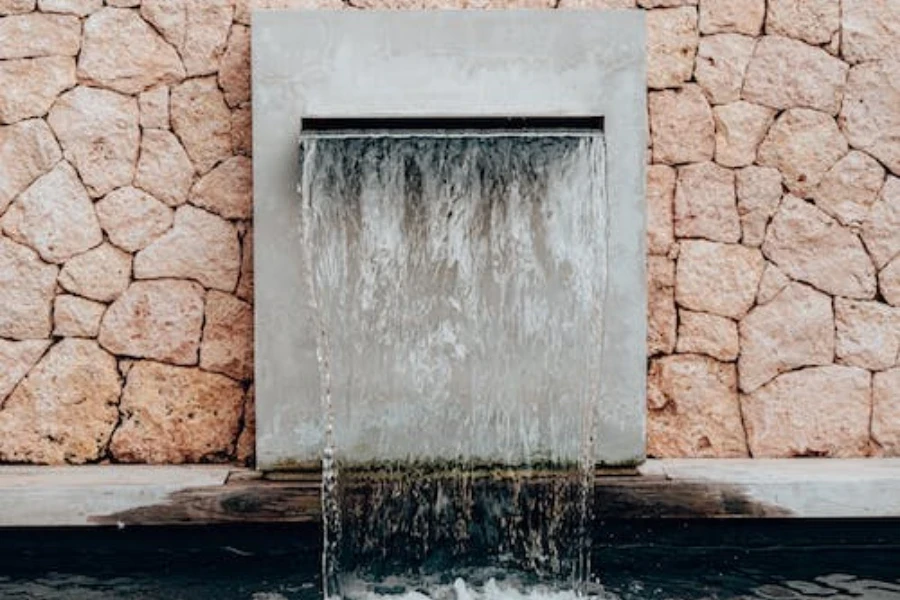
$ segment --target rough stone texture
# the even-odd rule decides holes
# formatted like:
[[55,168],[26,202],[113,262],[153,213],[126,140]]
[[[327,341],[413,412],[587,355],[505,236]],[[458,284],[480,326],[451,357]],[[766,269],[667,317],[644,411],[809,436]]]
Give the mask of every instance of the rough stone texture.
[[53,170],[39,178],[13,202],[0,220],[0,226],[5,234],[21,243],[26,244],[38,252],[43,259],[49,262],[60,263],[102,242],[102,233],[92,204],[72,167],[63,160]]
[[760,282],[757,297],[757,304],[761,305],[767,303],[773,299],[790,283],[790,279],[779,269],[771,263],[767,263]]
[[253,232],[252,228],[246,231],[241,241],[241,272],[236,292],[236,296],[241,299],[252,303],[254,288],[253,246]]
[[843,131],[852,147],[865,151],[880,161],[895,175],[900,175],[900,145],[897,132],[900,131],[900,59],[858,65],[850,70],[843,106],[839,120]]
[[871,431],[873,440],[878,444],[887,456],[900,456],[900,421],[897,417],[900,412],[900,367],[891,370],[874,374],[873,381],[872,404],[872,418]]
[[347,8],[343,0],[235,0],[235,8],[234,21],[246,25],[251,25],[251,16],[252,10],[293,8],[296,9],[340,9]]
[[234,25],[231,30],[226,50],[222,58],[218,76],[219,85],[223,89],[226,102],[232,108],[250,100],[250,28],[240,25]]
[[841,0],[768,0],[766,21],[765,26],[767,34],[775,34],[790,37],[814,45],[828,44],[837,34],[840,27],[841,15]]
[[239,384],[224,376],[205,372],[195,368],[175,367],[147,361],[136,363],[128,373],[120,407],[123,418],[110,443],[110,453],[117,461],[156,463],[221,462],[231,455],[239,431],[242,411],[243,392]]
[[216,72],[220,58],[225,49],[234,9],[232,0],[206,0],[199,2],[192,0],[143,0],[140,9],[141,15],[161,33],[169,43],[177,48],[183,60],[187,75],[192,77]]
[[681,238],[703,238],[715,241],[728,242],[738,242],[741,237],[740,221],[735,200],[735,179],[734,172],[709,162],[679,167],[674,208],[674,220],[675,234]]
[[86,16],[102,8],[103,4],[103,0],[38,0],[38,7],[41,12],[52,13],[73,14],[82,17]]
[[121,387],[115,359],[90,340],[65,339],[52,347],[9,397],[0,410],[0,461],[46,464],[83,463],[99,459],[103,454],[119,416],[117,408]]
[[717,106],[713,109],[716,131],[716,142],[715,159],[718,164],[727,167],[741,167],[750,165],[755,161],[758,146],[762,141],[774,119],[776,110],[742,101],[722,106]]
[[233,111],[231,119],[231,140],[233,153],[238,154],[242,154],[248,156],[252,155],[252,114],[249,107],[243,107]]
[[845,225],[859,226],[866,218],[884,182],[885,170],[876,160],[864,153],[856,151],[851,151],[833,166],[824,176],[818,188],[811,194],[817,206]]
[[6,17],[0,20],[0,60],[9,59],[48,56],[74,56],[78,53],[81,42],[81,23],[77,17],[69,15],[58,15],[34,13]]
[[33,119],[0,128],[0,216],[5,211],[14,197],[31,185],[36,179],[51,169],[62,158],[62,153],[50,129],[43,120]]
[[114,354],[132,357],[148,358],[183,365],[192,365],[197,363],[204,307],[204,291],[200,286],[192,282],[177,280],[133,282],[126,291],[109,308],[103,318],[98,339],[101,345]]
[[0,16],[12,15],[25,13],[33,11],[36,3],[35,0],[0,0]]
[[18,340],[49,337],[51,329],[51,309],[58,271],[58,267],[49,265],[41,261],[35,252],[0,235],[0,337]]
[[172,229],[136,255],[134,263],[134,276],[138,279],[151,279],[167,277],[193,279],[207,287],[230,292],[234,290],[238,280],[240,269],[240,245],[235,228],[228,222],[203,210],[188,206],[183,206],[176,210]]
[[648,84],[650,88],[660,88],[677,87],[691,78],[699,41],[699,35],[697,27],[697,8],[690,6],[656,10],[646,13],[647,40]]
[[59,284],[69,292],[101,302],[111,302],[120,296],[128,287],[131,270],[131,255],[107,243],[67,261],[59,275]]
[[737,359],[739,352],[739,341],[737,324],[730,319],[714,315],[681,310],[679,314],[678,336],[676,349],[681,354],[704,354],[721,361],[733,361]]
[[37,362],[51,344],[50,340],[9,341],[0,339],[0,408],[3,402],[19,382]]
[[75,60],[70,57],[53,56],[40,58],[0,61],[0,82],[4,82],[0,89],[0,123],[14,123],[21,120],[45,115],[58,95],[65,90],[74,86],[76,82],[75,73]]
[[207,296],[204,328],[200,352],[200,367],[208,371],[221,373],[238,380],[250,380],[253,374],[253,309],[251,305],[228,294],[216,291],[210,291]]
[[742,243],[749,246],[758,247],[762,245],[769,220],[777,209],[782,197],[782,175],[777,169],[765,167],[752,166],[736,171],[736,179],[737,205],[742,227]]
[[230,129],[231,115],[214,76],[189,80],[171,89],[171,121],[175,132],[182,142],[194,165],[201,174],[207,172],[217,163],[231,155],[231,134]]
[[256,428],[255,409],[255,389],[252,384],[245,395],[243,411],[243,425],[238,440],[235,451],[235,457],[239,464],[243,464],[247,466],[252,466],[255,458],[255,432]]
[[697,6],[699,0],[637,0],[637,5],[642,8],[668,8],[680,6],[691,5]]
[[878,302],[858,301],[840,298],[834,300],[836,332],[836,350],[837,362],[851,366],[855,366],[875,371],[885,370],[898,365],[900,356],[900,310]]
[[720,363],[706,356],[678,355],[651,360],[648,387],[648,455],[654,457],[747,457],[747,451],[736,387],[735,365]]
[[842,34],[841,53],[845,60],[852,64],[865,61],[884,59],[896,59],[900,48],[900,4],[895,0],[842,0],[842,13],[841,18]]
[[54,307],[54,336],[94,338],[98,335],[101,319],[106,309],[104,304],[71,295],[59,295],[55,298]]
[[188,199],[192,204],[202,207],[228,219],[249,219],[252,215],[252,161],[244,156],[236,156],[227,160],[201,178],[193,188]]
[[886,302],[893,306],[900,306],[900,254],[882,269],[878,276],[878,280],[879,290]]
[[162,235],[173,225],[173,211],[160,201],[140,190],[132,187],[125,187],[110,193],[95,205],[100,224],[113,244],[129,252],[135,252],[144,248]]
[[757,42],[756,38],[735,34],[721,34],[701,37],[694,73],[695,80],[713,104],[725,104],[739,100],[745,74]]
[[742,407],[751,453],[756,458],[782,458],[802,456],[852,457],[868,454],[869,436],[871,377],[867,371],[858,368],[838,366],[822,366],[784,374],[750,395],[742,397]]
[[739,245],[717,243],[699,240],[682,241],[676,273],[676,299],[679,305],[688,309],[738,319],[744,316],[753,304],[765,263],[759,250]]
[[674,241],[673,209],[676,174],[673,168],[663,165],[650,165],[647,171],[647,227],[648,253],[666,255],[670,250]]
[[780,36],[765,36],[758,43],[747,70],[743,93],[744,99],[777,109],[810,108],[836,115],[839,111],[849,67],[845,63],[822,50],[792,39]]
[[700,4],[699,23],[700,31],[704,34],[727,33],[739,33],[754,36],[761,32],[766,10],[766,0],[702,0]]
[[147,129],[153,128],[160,129],[169,129],[169,91],[168,87],[164,85],[160,85],[143,92],[139,96],[140,124],[142,128]]
[[882,268],[891,260],[900,253],[900,179],[890,176],[884,184],[878,200],[870,211],[863,225],[861,233],[863,241],[877,268]]
[[834,360],[835,350],[834,317],[830,298],[808,286],[792,282],[766,304],[755,307],[739,324],[741,353],[738,363],[741,391],[752,392],[781,373],[801,367],[831,364]]
[[806,282],[827,293],[854,298],[865,299],[874,297],[876,288],[875,269],[859,238],[816,207],[793,196],[787,195],[783,200],[769,227],[762,249],[767,258],[780,267],[786,274],[795,279]]
[[135,176],[134,185],[173,207],[185,203],[194,178],[194,168],[189,157],[176,136],[167,130],[148,129],[143,132],[140,150],[140,155]]
[[649,93],[649,108],[653,163],[676,164],[707,161],[713,158],[715,143],[715,127],[711,108],[703,93],[696,84],[686,84],[682,89]]
[[66,158],[76,167],[89,194],[93,197],[100,197],[118,187],[131,184],[138,153],[140,135],[137,100],[106,90],[84,87],[78,87],[61,96],[50,112],[49,122],[60,141]]
[[822,112],[806,109],[793,109],[785,112],[778,118],[759,148],[758,153],[759,165],[776,167],[782,172],[785,184],[791,192],[806,197],[818,186],[826,172],[841,158],[847,153],[848,147],[846,139],[841,134],[832,118]]
[[675,348],[677,329],[677,315],[674,298],[674,262],[666,257],[654,256],[648,256],[648,354],[652,356],[660,354],[671,354]]

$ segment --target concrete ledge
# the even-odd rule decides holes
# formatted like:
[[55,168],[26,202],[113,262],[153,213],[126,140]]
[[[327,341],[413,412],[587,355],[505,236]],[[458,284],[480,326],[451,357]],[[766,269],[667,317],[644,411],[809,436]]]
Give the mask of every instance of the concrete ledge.
[[[255,472],[224,466],[109,466],[69,467],[0,467],[0,527],[32,527],[255,523],[318,523],[320,519],[320,482],[316,473],[296,474],[289,478],[267,479]],[[630,475],[599,473],[594,489],[593,519],[699,518],[900,518],[900,459],[793,459],[789,460],[652,460]],[[495,494],[516,485],[508,473],[486,472],[471,479],[474,493]],[[367,476],[346,478],[348,497],[366,500],[371,489],[410,484]],[[535,471],[523,486],[539,492],[561,484],[576,485],[576,478],[562,474]]]

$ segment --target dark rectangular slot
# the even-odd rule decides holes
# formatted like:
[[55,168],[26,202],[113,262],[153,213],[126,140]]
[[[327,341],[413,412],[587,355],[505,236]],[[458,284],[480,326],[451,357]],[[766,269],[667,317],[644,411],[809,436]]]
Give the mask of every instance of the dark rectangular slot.
[[334,133],[379,131],[384,132],[413,132],[417,131],[442,132],[476,131],[511,132],[526,132],[577,131],[587,133],[603,131],[603,117],[596,116],[576,117],[457,117],[446,118],[440,117],[390,118],[306,118],[302,120],[302,130],[306,133]]

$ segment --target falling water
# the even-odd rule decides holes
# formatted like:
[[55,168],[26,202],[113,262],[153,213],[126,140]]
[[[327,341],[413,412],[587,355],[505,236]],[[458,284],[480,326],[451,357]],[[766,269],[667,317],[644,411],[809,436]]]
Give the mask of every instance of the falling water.
[[[302,149],[303,234],[315,326],[325,433],[323,460],[324,579],[327,597],[339,595],[339,572],[381,553],[382,558],[424,558],[438,550],[461,557],[475,550],[505,554],[537,571],[571,574],[578,583],[590,577],[590,507],[593,489],[595,409],[601,393],[600,370],[607,231],[603,137],[598,132],[417,134],[319,134],[303,138]],[[569,469],[567,475],[549,476],[546,468]],[[367,467],[361,476],[353,476],[350,465]],[[372,465],[383,467],[375,477]]]

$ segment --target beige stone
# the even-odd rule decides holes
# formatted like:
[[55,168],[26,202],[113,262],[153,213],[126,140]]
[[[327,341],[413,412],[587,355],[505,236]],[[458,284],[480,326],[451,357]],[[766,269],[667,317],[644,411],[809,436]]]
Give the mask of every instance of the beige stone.
[[898,255],[882,269],[878,275],[878,282],[879,290],[886,301],[893,306],[900,306],[900,255]]
[[881,448],[887,456],[895,457],[900,456],[900,421],[897,417],[900,412],[900,367],[887,371],[874,374],[873,381],[872,404],[872,422],[871,426],[872,438]]
[[642,8],[668,8],[680,6],[691,5],[695,6],[698,4],[698,0],[637,0],[637,5]]
[[739,245],[717,243],[700,240],[686,240],[681,242],[676,275],[676,299],[679,305],[688,309],[738,319],[744,316],[753,304],[765,263],[759,250]]
[[836,331],[836,356],[839,363],[868,369],[874,371],[884,370],[898,365],[900,354],[900,310],[878,302],[858,301],[841,298],[836,298],[834,302]]
[[787,36],[814,45],[828,44],[837,34],[840,27],[841,15],[841,0],[768,0],[766,23],[765,22],[766,33]]
[[161,85],[142,92],[139,96],[140,126],[145,129],[169,129],[169,89],[166,85]]
[[343,0],[236,0],[234,21],[246,25],[251,25],[251,14],[252,10],[293,8],[291,9],[342,9],[347,7]]
[[234,25],[231,29],[227,48],[222,58],[218,76],[219,85],[223,89],[226,102],[232,109],[250,100],[250,31],[248,27],[241,25]]
[[26,244],[38,252],[46,262],[60,263],[101,243],[102,233],[92,204],[72,167],[63,160],[53,170],[39,178],[13,202],[0,220],[0,226],[5,234],[18,242]]
[[648,377],[648,456],[660,458],[711,457],[724,458],[747,457],[747,451],[736,387],[735,365],[721,363],[705,356],[678,355],[652,360]]
[[236,292],[236,296],[241,299],[252,303],[254,295],[254,278],[253,255],[253,231],[250,227],[242,237],[241,252],[241,272]]
[[845,97],[839,121],[842,129],[852,147],[867,152],[877,159],[895,175],[900,175],[900,145],[897,132],[900,131],[900,59],[859,65],[850,70]]
[[766,304],[755,307],[739,324],[741,353],[738,362],[738,366],[741,390],[747,393],[754,391],[781,373],[801,367],[832,364],[835,354],[835,326],[831,298],[806,285],[791,283]]
[[866,299],[874,297],[876,288],[875,269],[859,238],[816,207],[793,196],[788,195],[784,198],[769,227],[762,249],[766,257],[777,265],[788,275],[794,279],[806,282],[827,293],[853,298]]
[[74,56],[78,54],[81,42],[81,23],[77,17],[70,15],[59,15],[35,13],[30,13],[6,17],[0,20],[0,60],[48,56]]
[[868,214],[862,228],[861,235],[864,243],[877,268],[882,268],[900,253],[900,179],[890,175],[882,188],[879,198]]
[[255,432],[256,428],[255,409],[255,390],[252,383],[245,396],[243,411],[243,423],[236,447],[235,452],[235,457],[239,464],[251,467],[254,466],[255,452]]
[[228,219],[249,219],[252,215],[252,162],[248,157],[238,155],[227,160],[202,177],[191,190],[189,200],[192,204],[202,207]]
[[766,0],[702,0],[700,4],[699,23],[700,30],[703,34],[728,33],[737,33],[755,36],[761,32],[766,10]]
[[697,9],[691,5],[682,7],[654,10],[646,13],[647,43],[647,81],[650,88],[658,88],[678,87],[691,78],[695,56],[699,42],[699,35],[697,27]]
[[135,281],[109,308],[102,319],[99,337],[100,344],[114,354],[158,360],[183,365],[197,364],[204,307],[204,290],[194,282],[176,280]]
[[667,255],[674,241],[673,210],[675,183],[675,170],[669,166],[661,165],[650,165],[647,172],[647,229],[648,251],[652,254]]
[[46,57],[4,61],[0,62],[0,82],[4,82],[0,89],[0,123],[14,123],[21,120],[45,115],[58,95],[65,90],[76,85],[74,58],[61,56]]
[[106,90],[84,87],[78,87],[73,90],[63,94],[50,111],[49,122],[60,142],[66,157],[76,168],[89,194],[96,199],[118,187],[131,184],[138,155],[140,134],[138,109],[136,99]]
[[83,82],[108,88],[127,94],[134,94],[154,85],[176,82],[184,78],[185,72],[177,52],[133,10],[116,8],[106,8],[88,17],[84,25],[84,41],[78,64],[78,76]]
[[704,238],[714,241],[737,243],[741,237],[740,220],[738,215],[735,197],[734,172],[710,162],[679,166],[674,206],[674,222],[675,234],[680,238]]
[[49,337],[51,330],[51,309],[58,271],[57,267],[43,263],[35,252],[0,235],[0,337],[18,340],[44,338]]
[[238,380],[250,380],[253,376],[253,310],[251,305],[227,294],[213,290],[207,295],[203,336],[200,349],[200,367],[208,371],[221,373]]
[[759,148],[758,153],[758,161],[760,165],[778,168],[783,174],[785,184],[791,192],[806,197],[818,186],[825,174],[848,150],[847,142],[838,129],[833,119],[824,113],[807,109],[792,109],[785,112],[778,118]]
[[171,119],[174,130],[182,142],[195,167],[201,174],[207,172],[220,161],[231,155],[231,114],[214,77],[189,80],[173,88],[171,92]]
[[230,223],[205,211],[189,206],[183,206],[176,210],[172,229],[136,255],[134,263],[134,276],[138,279],[151,279],[167,277],[194,279],[207,287],[230,292],[234,290],[238,280],[240,269],[240,246],[236,230]]
[[699,87],[693,84],[686,84],[682,89],[649,93],[649,107],[653,163],[677,164],[712,160],[715,146],[715,129],[712,112],[708,102]]
[[11,201],[21,192],[30,186],[34,181],[52,168],[62,158],[62,153],[50,129],[44,120],[34,119],[7,126],[0,126],[0,216],[4,213]]
[[[348,0],[351,7],[365,9],[420,10],[441,9],[467,9],[552,8],[557,0]],[[634,0],[570,0],[565,8],[581,7],[586,8],[634,7]],[[280,2],[289,2],[292,0],[276,0]],[[327,7],[330,3],[323,2]]]
[[224,376],[206,372],[195,368],[175,367],[147,361],[135,363],[128,374],[121,401],[122,424],[115,432],[110,445],[110,453],[117,461],[168,464],[227,461],[233,451],[239,431],[242,412],[243,394],[240,384]]
[[105,0],[106,5],[119,8],[132,8],[140,6],[142,0]]
[[132,187],[125,187],[110,193],[95,205],[100,224],[113,244],[129,252],[135,252],[144,248],[169,230],[173,222],[173,211],[163,203],[140,190]]
[[713,109],[716,131],[716,142],[715,159],[717,163],[726,167],[742,167],[750,165],[755,161],[758,146],[762,141],[774,119],[776,110],[743,101],[739,101],[722,106],[717,106]]
[[790,283],[790,279],[779,269],[771,263],[767,263],[762,276],[757,294],[757,304],[761,305],[767,303],[776,297]]
[[72,295],[59,295],[55,298],[54,307],[54,336],[69,337],[95,338],[99,334],[100,321],[106,309],[104,304],[96,302]]
[[142,16],[160,32],[168,42],[177,48],[183,60],[187,75],[191,77],[213,73],[218,69],[219,60],[225,49],[234,10],[232,0],[206,0],[199,2],[192,0],[142,0],[140,11]]
[[853,64],[866,61],[889,59],[896,61],[900,47],[900,4],[895,0],[842,0],[842,10],[841,19],[842,35],[841,52],[844,59]]
[[35,10],[36,0],[0,0],[0,16],[13,15],[27,13]]
[[194,168],[188,155],[175,135],[168,131],[155,129],[144,130],[141,143],[140,157],[136,171],[134,185],[143,190],[172,207],[178,206],[186,202],[194,177]]
[[59,276],[59,284],[68,291],[83,297],[102,302],[110,302],[116,299],[128,288],[131,271],[131,255],[105,242],[96,248],[73,258],[66,262]]
[[51,340],[38,340],[10,341],[0,339],[0,408],[3,402],[21,380],[40,359],[51,344]]
[[670,354],[674,352],[677,332],[677,315],[674,299],[674,262],[666,257],[656,256],[648,256],[648,354],[652,356],[660,354]]
[[252,112],[249,106],[245,106],[233,111],[231,119],[231,136],[232,150],[234,154],[242,154],[248,156],[252,155]]
[[73,14],[82,17],[84,17],[102,8],[103,4],[103,0],[38,0],[38,7],[41,12],[52,13]]
[[693,77],[713,104],[724,104],[734,102],[740,99],[745,74],[757,42],[755,38],[737,34],[720,34],[701,37]]
[[747,70],[743,93],[743,99],[777,109],[809,108],[836,115],[840,108],[849,67],[842,61],[822,50],[792,39],[780,36],[765,36],[759,41]]
[[117,408],[121,388],[115,360],[92,340],[64,339],[51,348],[18,386],[0,410],[0,461],[45,464],[83,463],[97,460],[103,456],[119,415]]
[[884,181],[885,171],[878,162],[866,154],[858,151],[851,151],[833,166],[824,176],[812,196],[817,206],[845,225],[859,226],[866,218],[875,201]]
[[762,245],[769,220],[777,209],[782,197],[782,175],[776,168],[751,166],[736,172],[737,205],[742,227],[742,243],[749,246],[758,247]]
[[751,453],[756,458],[784,458],[804,456],[849,457],[866,456],[869,450],[869,434],[871,377],[868,372],[858,368],[838,366],[824,366],[811,368],[784,374],[741,400]]
[[679,316],[677,347],[678,352],[684,354],[704,354],[721,361],[733,361],[737,359],[739,352],[739,341],[737,324],[730,319],[710,314],[681,310]]

